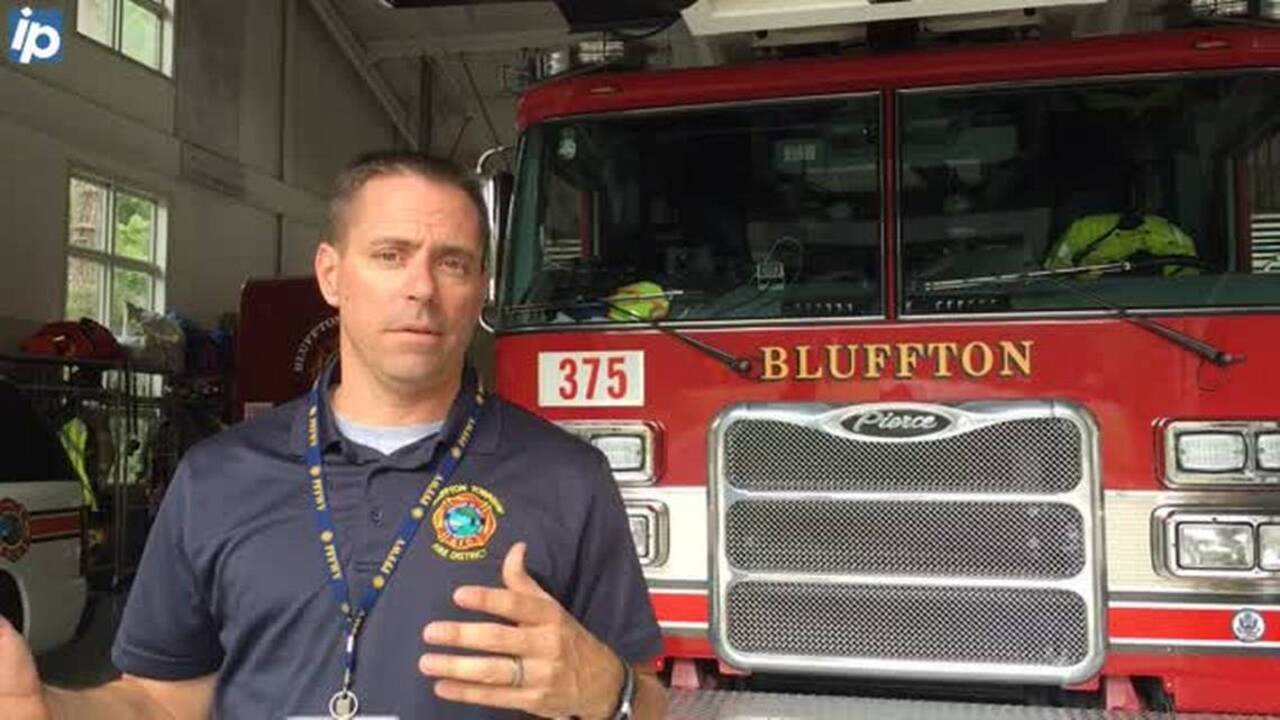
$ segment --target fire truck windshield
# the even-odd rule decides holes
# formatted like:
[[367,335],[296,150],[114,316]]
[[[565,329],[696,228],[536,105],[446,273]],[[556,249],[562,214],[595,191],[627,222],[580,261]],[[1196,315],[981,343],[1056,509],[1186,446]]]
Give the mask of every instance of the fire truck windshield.
[[[882,217],[894,213],[899,312],[906,315],[1231,307],[1280,307],[1280,76],[1271,71],[1239,71],[907,90],[897,93],[894,168],[881,168],[880,94],[620,113],[550,121],[530,127],[524,136],[509,245],[503,257],[499,326],[506,328],[564,324],[721,321],[884,316]],[[622,309],[591,301],[603,297],[624,303]],[[892,175],[897,195],[882,196]],[[1063,284],[1088,286],[1085,294]]]
[[[503,262],[501,327],[566,323],[766,319],[820,314],[852,316],[881,314],[881,184],[879,130],[880,103],[875,94],[834,99],[775,102],[556,121],[532,127],[524,137],[510,243]],[[581,300],[610,297],[618,307]]]
[[911,92],[899,102],[900,238],[906,313],[927,314],[1097,309],[1101,304],[1122,308],[1168,308],[1280,306],[1280,215],[1280,76],[1270,72],[1239,72],[1048,85]]

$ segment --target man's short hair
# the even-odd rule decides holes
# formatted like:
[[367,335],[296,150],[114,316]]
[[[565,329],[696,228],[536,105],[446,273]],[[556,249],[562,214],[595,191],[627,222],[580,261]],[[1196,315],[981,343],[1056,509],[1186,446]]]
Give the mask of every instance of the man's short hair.
[[336,177],[327,212],[327,222],[322,241],[339,248],[344,238],[346,215],[350,205],[358,193],[367,183],[375,178],[408,174],[456,188],[464,193],[474,207],[479,221],[481,253],[487,265],[490,226],[487,207],[478,184],[462,167],[450,161],[411,151],[377,151],[362,155],[349,164]]

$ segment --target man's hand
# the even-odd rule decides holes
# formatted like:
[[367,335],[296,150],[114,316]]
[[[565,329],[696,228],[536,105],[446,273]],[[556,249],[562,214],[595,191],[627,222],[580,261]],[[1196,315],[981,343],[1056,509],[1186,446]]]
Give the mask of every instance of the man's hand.
[[424,675],[441,679],[434,687],[437,696],[451,701],[519,710],[542,717],[609,718],[614,711],[624,679],[623,660],[585,629],[528,575],[524,568],[525,543],[516,543],[505,557],[502,574],[505,588],[465,586],[454,591],[454,602],[462,608],[487,613],[515,624],[434,622],[424,627],[423,638],[427,644],[468,649],[491,655],[474,657],[428,653],[420,657],[419,668]]
[[4,720],[53,720],[58,717],[79,720],[96,720],[100,718],[127,718],[131,720],[203,720],[210,717],[217,675],[185,681],[159,681],[128,676],[97,688],[73,691],[45,687],[41,684],[33,657],[25,640],[7,621],[0,617],[0,717]]
[[0,716],[8,720],[51,720],[51,711],[47,704],[32,654],[24,638],[10,623],[0,617]]

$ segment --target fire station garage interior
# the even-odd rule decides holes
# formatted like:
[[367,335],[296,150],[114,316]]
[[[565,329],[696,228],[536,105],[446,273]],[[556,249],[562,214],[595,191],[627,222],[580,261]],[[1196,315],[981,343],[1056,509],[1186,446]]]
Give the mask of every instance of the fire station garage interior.
[[[335,176],[369,152],[419,153],[456,165],[483,212],[484,304],[466,357],[481,385],[593,447],[621,543],[583,538],[577,560],[620,549],[638,594],[625,607],[607,572],[573,577],[627,626],[650,629],[670,718],[1280,717],[1280,1],[1265,0],[4,0],[6,57],[0,77],[0,612],[23,641],[0,642],[0,718],[47,719],[21,702],[32,687],[92,688],[119,677],[111,651],[149,542],[166,559],[227,552],[270,529],[250,513],[215,539],[152,532],[190,449],[259,421],[239,442],[285,445],[265,421],[277,406],[305,396],[339,354],[340,321],[317,287],[314,259],[329,230]],[[405,558],[498,582],[498,561],[485,551],[522,510],[479,487],[414,509]],[[198,604],[227,559],[205,559],[208,577],[177,561],[148,580]],[[329,597],[328,544],[296,594]],[[297,517],[326,511],[297,459]],[[217,601],[207,615],[215,625],[246,605]],[[389,538],[400,510],[368,514]],[[371,581],[376,592],[397,567],[394,550]],[[233,717],[235,688],[229,679],[215,707]],[[180,622],[157,611],[147,622],[180,634]],[[324,713],[265,702],[279,717]],[[625,681],[613,717],[631,717]],[[326,717],[366,717],[331,701]],[[516,657],[514,685],[535,680]],[[40,682],[20,671],[28,648]],[[547,517],[581,502],[560,497]],[[280,561],[262,553],[259,578]]]

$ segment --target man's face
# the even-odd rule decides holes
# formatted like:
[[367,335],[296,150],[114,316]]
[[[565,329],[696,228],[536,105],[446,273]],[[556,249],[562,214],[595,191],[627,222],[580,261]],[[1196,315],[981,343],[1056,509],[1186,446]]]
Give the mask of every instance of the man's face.
[[316,254],[315,266],[320,287],[327,301],[339,309],[344,368],[351,371],[353,363],[382,384],[412,389],[437,385],[459,374],[484,301],[487,279],[482,263],[483,240],[477,211],[463,190],[407,173],[376,178],[365,184],[349,204],[338,249],[322,243]]

